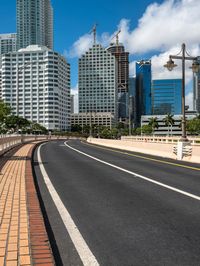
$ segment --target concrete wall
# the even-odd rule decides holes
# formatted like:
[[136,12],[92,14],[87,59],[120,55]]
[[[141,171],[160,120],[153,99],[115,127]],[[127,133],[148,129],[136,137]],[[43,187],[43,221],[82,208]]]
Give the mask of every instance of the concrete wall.
[[[127,140],[117,140],[103,139],[89,138],[86,140],[90,143],[91,143],[104,146],[109,147],[131,151],[158,156],[174,159],[176,159],[176,155],[173,152],[173,147],[177,144],[171,143],[154,143],[142,142],[138,142]],[[185,157],[184,156],[183,161],[191,162],[200,164],[200,146],[194,146],[196,145],[192,146],[192,156]]]

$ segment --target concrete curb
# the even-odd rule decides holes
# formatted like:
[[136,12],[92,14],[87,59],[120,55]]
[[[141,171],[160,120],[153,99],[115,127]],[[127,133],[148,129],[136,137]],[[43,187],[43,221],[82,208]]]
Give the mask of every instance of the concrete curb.
[[[55,263],[53,255],[48,236],[45,226],[43,215],[40,206],[35,184],[34,179],[32,168],[32,156],[34,151],[38,144],[34,144],[29,151],[26,161],[26,167],[25,172],[26,178],[27,200],[28,206],[29,222],[30,230],[31,256],[33,265],[42,266],[51,266],[55,265]],[[42,142],[38,143],[41,144]]]

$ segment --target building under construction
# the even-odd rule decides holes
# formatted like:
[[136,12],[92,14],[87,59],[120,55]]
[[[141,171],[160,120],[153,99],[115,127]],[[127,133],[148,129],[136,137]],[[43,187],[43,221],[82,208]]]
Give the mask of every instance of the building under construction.
[[129,104],[128,105],[129,99],[128,95],[129,89],[129,53],[125,51],[123,44],[119,43],[118,40],[118,35],[116,35],[116,43],[111,43],[107,50],[112,53],[115,57],[117,62],[118,75],[117,79],[118,97],[118,117],[120,122],[124,121],[124,122],[128,121],[129,112],[128,108]]

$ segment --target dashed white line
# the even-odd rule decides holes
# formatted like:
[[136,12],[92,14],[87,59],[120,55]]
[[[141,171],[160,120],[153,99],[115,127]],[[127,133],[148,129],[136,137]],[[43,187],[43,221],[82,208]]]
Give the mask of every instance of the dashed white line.
[[200,197],[198,196],[184,191],[171,186],[165,184],[152,179],[138,174],[136,173],[125,169],[117,166],[113,164],[107,162],[99,159],[95,157],[81,151],[72,147],[65,142],[66,147],[67,147],[81,154],[99,162],[114,168],[129,174],[147,181],[155,184],[173,191],[184,195],[186,196],[197,200],[200,201]]
[[44,179],[44,181],[54,202],[66,228],[77,251],[84,266],[95,266],[99,265],[99,264],[85,241],[73,220],[71,216],[65,207],[63,203],[53,185],[46,171],[42,162],[41,155],[41,147],[45,144],[42,144],[38,149],[37,155],[39,164],[40,170]]

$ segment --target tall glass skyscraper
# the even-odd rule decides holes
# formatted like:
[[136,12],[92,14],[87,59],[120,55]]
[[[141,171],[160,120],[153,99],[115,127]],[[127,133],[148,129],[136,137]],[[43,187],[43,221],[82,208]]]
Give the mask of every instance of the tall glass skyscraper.
[[53,11],[50,0],[17,0],[17,48],[19,49],[24,48],[30,45],[41,45],[46,46],[51,49],[53,49]]
[[181,79],[166,79],[162,80],[153,80],[152,83],[152,114],[155,115],[162,115],[171,114],[176,115],[181,114],[181,83],[182,85]]
[[143,60],[142,61],[136,62],[136,92],[135,96],[136,104],[136,122],[139,126],[140,120],[142,115],[151,115],[152,110],[151,91],[151,81],[152,77],[151,70],[151,61],[147,61]]

